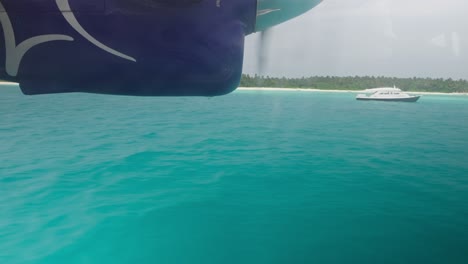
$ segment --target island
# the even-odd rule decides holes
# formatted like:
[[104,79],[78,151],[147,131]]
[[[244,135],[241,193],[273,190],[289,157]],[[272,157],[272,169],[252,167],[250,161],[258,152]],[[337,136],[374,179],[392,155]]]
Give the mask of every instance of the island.
[[308,90],[339,91],[360,91],[371,88],[382,87],[397,87],[404,91],[411,92],[446,93],[464,94],[468,93],[468,81],[463,79],[455,80],[450,78],[446,79],[440,78],[436,79],[430,78],[404,78],[377,76],[350,76],[346,77],[330,76],[319,76],[295,78],[275,77],[243,74],[239,87],[252,88],[256,88],[267,87],[268,89],[281,88]]

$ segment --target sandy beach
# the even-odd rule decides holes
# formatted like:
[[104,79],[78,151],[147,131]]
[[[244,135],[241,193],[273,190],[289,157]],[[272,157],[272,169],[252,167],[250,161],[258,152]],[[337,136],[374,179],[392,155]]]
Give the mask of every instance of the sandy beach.
[[[358,91],[354,90],[325,90],[315,89],[293,88],[282,88],[262,87],[240,87],[236,90],[251,91],[290,91],[311,92],[322,92],[343,93],[363,93],[366,91],[362,90]],[[447,95],[464,96],[468,96],[468,93],[453,93],[431,92],[414,92],[408,91],[407,93],[411,94],[428,95]]]
[[0,81],[0,86],[16,86],[20,84],[13,82]]
[[[325,90],[315,89],[293,88],[284,88],[262,87],[240,87],[236,89],[242,91],[288,91],[311,92],[319,92],[342,93],[364,93],[364,91],[363,90],[359,91],[353,90]],[[468,96],[468,93],[453,93],[431,92],[414,92],[408,91],[407,93],[413,94],[426,95],[447,95],[464,96]],[[12,82],[0,81],[0,86],[18,86],[18,83]]]

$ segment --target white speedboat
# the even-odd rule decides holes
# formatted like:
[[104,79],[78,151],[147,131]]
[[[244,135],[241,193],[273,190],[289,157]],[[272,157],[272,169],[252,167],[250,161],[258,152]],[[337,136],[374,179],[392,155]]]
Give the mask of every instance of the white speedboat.
[[365,94],[358,94],[356,97],[357,100],[364,100],[387,101],[394,101],[411,102],[415,102],[421,97],[414,95],[410,95],[402,91],[398,88],[394,87],[393,88],[389,87],[385,87],[381,88],[376,88],[364,90]]

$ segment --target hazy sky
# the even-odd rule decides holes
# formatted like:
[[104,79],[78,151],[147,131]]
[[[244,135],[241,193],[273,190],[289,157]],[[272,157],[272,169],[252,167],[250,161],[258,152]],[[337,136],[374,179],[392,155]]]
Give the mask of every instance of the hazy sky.
[[[265,68],[265,74],[273,76],[289,76],[294,77],[320,75],[360,75],[380,75],[402,77],[426,77],[461,78],[468,79],[468,1],[464,0],[325,0],[319,6],[302,16],[273,28],[268,40],[268,62]],[[252,74],[257,71],[259,33],[247,37],[245,55],[244,72]]]

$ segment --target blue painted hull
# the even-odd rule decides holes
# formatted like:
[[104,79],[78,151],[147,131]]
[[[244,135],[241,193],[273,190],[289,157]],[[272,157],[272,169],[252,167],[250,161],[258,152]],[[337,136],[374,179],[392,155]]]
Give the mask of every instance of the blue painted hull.
[[[254,31],[257,0],[213,1],[181,0],[165,1],[103,0],[0,0],[2,7],[0,11],[2,25],[0,33],[0,43],[5,43],[5,49],[0,45],[0,79],[18,82],[24,94],[36,94],[78,92],[146,96],[214,96],[229,93],[237,87],[242,73],[244,37]],[[25,47],[29,49],[19,58],[15,55],[21,54]],[[28,48],[28,43],[35,44]],[[14,43],[10,44],[13,35]],[[44,39],[43,43],[35,43]]]

